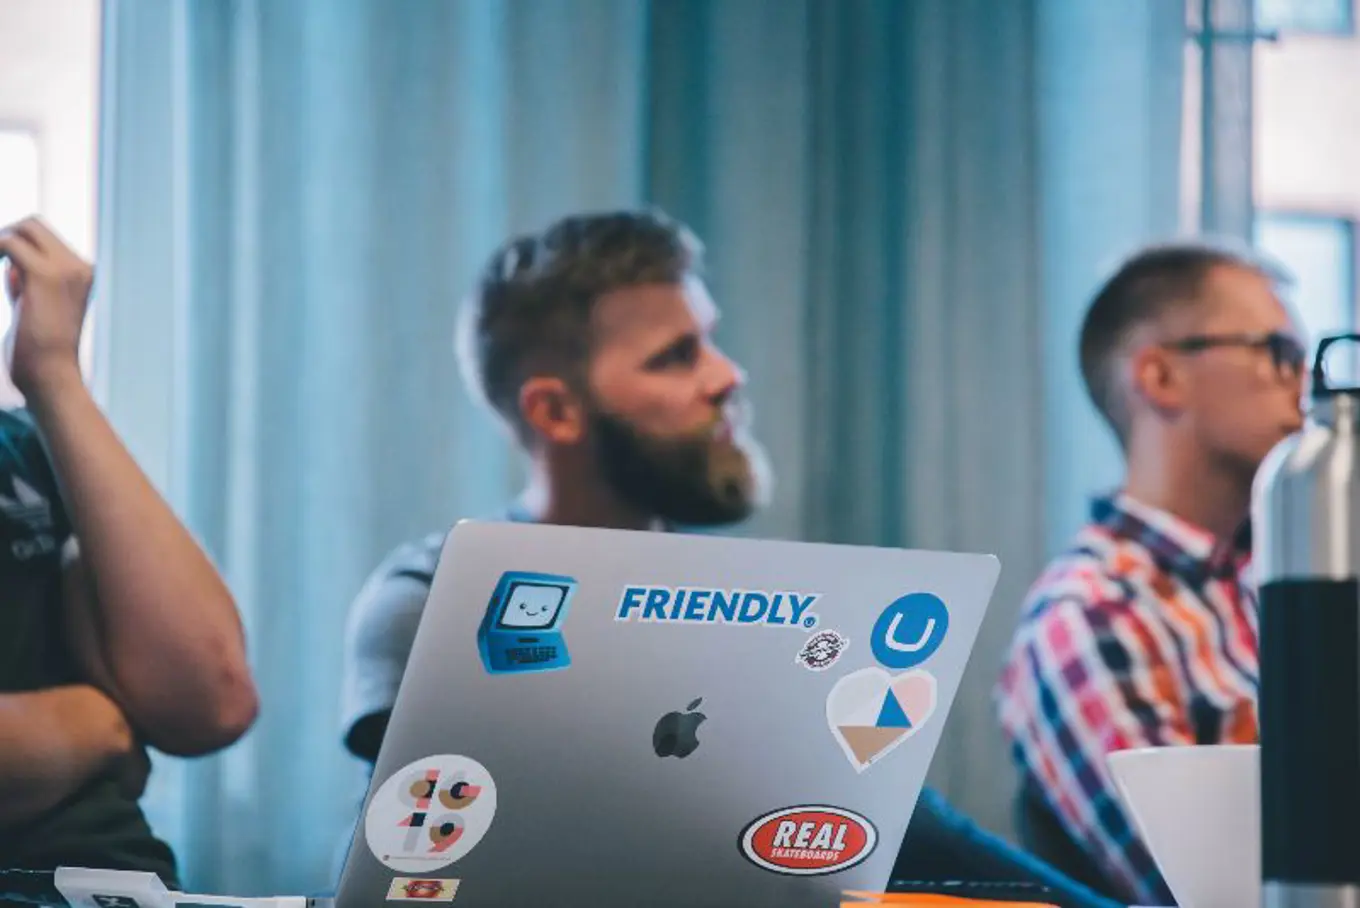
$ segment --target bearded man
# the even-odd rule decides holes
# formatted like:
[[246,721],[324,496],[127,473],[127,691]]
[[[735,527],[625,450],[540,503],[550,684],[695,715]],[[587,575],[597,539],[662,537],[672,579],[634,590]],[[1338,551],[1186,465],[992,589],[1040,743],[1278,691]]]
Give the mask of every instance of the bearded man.
[[[624,211],[566,217],[537,234],[513,238],[493,255],[462,312],[458,353],[466,384],[512,434],[528,463],[527,487],[498,519],[574,526],[661,531],[713,529],[741,522],[768,501],[772,482],[766,454],[750,433],[741,393],[746,375],[712,340],[719,312],[700,277],[702,246],[688,229],[656,211]],[[373,770],[447,532],[441,531],[395,549],[371,575],[351,607],[347,632],[343,709],[345,746]],[[1036,882],[1060,892],[1063,906],[1106,906],[1057,872],[960,816],[935,791],[922,793],[894,875],[921,878]]]

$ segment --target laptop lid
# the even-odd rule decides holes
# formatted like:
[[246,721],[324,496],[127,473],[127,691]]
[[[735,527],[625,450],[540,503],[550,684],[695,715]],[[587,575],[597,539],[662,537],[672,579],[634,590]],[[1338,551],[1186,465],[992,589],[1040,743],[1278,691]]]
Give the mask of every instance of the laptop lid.
[[463,522],[450,531],[336,895],[339,908],[357,908],[389,900],[453,901],[474,908],[535,904],[827,906],[844,890],[884,888],[1000,571],[992,556],[522,524]]

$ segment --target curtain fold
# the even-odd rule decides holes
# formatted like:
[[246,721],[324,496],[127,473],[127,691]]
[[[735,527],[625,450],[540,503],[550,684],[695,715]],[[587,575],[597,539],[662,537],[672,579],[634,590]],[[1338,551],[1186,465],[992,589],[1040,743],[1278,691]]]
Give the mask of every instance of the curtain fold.
[[[995,551],[1003,578],[949,722],[931,778],[988,826],[1006,831],[1013,781],[986,698],[1019,601],[1092,472],[1109,467],[1109,452],[1070,426],[1075,355],[1070,322],[1107,239],[1139,237],[1174,215],[1179,109],[1159,109],[1165,35],[1138,14],[1145,0],[1108,0],[1101,50],[1073,51],[1088,17],[1057,0],[856,0],[488,0],[456,4],[405,0],[106,0],[99,344],[95,368],[102,401],[140,460],[218,561],[242,604],[265,706],[257,728],[225,754],[193,762],[159,759],[148,804],[155,825],[177,846],[191,888],[245,895],[313,891],[331,884],[332,857],[355,813],[359,767],[342,752],[336,720],[343,611],[366,574],[395,543],[495,509],[514,491],[522,469],[494,425],[462,393],[450,347],[456,306],[486,254],[507,235],[572,210],[656,203],[689,222],[708,243],[711,284],[724,314],[719,338],[749,370],[758,426],[779,473],[776,505],[741,531],[762,536]],[[1140,148],[1107,160],[1106,145],[1066,135],[1131,104],[1141,111]],[[1128,60],[1101,92],[1082,90],[1111,59]],[[1119,16],[1144,24],[1147,42],[1125,41]],[[1123,200],[1117,212],[1082,203],[1086,191]]]
[[1081,318],[1093,294],[1122,259],[1150,240],[1170,238],[1180,233],[1182,95],[1186,39],[1185,0],[1112,0],[1100,3],[1072,3],[1067,0],[1038,0],[1037,48],[1040,193],[1041,279],[1043,300],[1042,355],[1046,447],[1047,549],[1058,550],[1087,519],[1089,495],[1110,489],[1122,476],[1122,461],[1116,443],[1090,403],[1081,381],[1076,354]]

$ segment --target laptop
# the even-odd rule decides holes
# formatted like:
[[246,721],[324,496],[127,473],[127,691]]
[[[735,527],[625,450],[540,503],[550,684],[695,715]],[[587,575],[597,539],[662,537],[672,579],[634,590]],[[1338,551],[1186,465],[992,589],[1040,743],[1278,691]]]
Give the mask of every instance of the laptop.
[[461,522],[449,532],[336,894],[336,908],[366,908],[395,901],[455,902],[461,908],[521,908],[525,905],[827,908],[846,890],[884,890],[999,574],[999,561],[987,555],[506,523]]

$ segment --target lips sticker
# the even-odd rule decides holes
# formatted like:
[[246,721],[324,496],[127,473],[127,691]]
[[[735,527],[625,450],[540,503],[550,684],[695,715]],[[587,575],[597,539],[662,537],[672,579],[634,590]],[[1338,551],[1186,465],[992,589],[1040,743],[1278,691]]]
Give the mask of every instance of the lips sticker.
[[856,772],[862,772],[919,731],[934,713],[938,699],[936,678],[923,669],[914,669],[894,676],[877,667],[869,667],[840,678],[828,695],[826,705],[827,721],[832,733]]
[[387,897],[387,901],[425,901],[452,902],[459,886],[459,880],[439,879],[414,879],[397,877],[391,882]]

